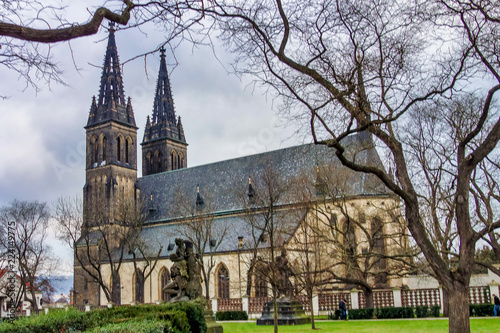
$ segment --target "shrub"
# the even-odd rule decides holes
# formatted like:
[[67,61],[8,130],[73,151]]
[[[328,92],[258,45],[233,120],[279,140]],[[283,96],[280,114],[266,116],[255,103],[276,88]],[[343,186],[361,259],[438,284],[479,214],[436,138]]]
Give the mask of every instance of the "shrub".
[[486,316],[492,316],[494,313],[493,308],[494,310],[494,305],[489,303],[484,303],[486,304],[470,304],[470,316],[479,316],[477,317]]
[[216,314],[216,320],[248,320],[248,314],[244,311],[217,311]]
[[180,302],[182,303],[166,304],[166,308],[170,308],[186,313],[189,324],[191,329],[191,333],[207,333],[207,327],[204,315],[204,309],[202,305],[197,303],[190,303]]
[[4,323],[0,325],[0,332],[3,333],[43,333],[67,331],[83,331],[89,327],[91,327],[89,322],[85,319],[85,314],[74,309],[68,309],[68,311],[62,310],[53,310],[46,314],[43,313],[29,317],[21,317],[11,323]]
[[[65,311],[51,310],[47,315],[43,314],[37,315],[30,317],[23,317],[16,320],[12,323],[7,322],[0,324],[0,333],[30,333],[73,332],[81,332],[101,326],[106,327],[112,332],[118,324],[123,325],[129,324],[138,326],[132,322],[144,321],[160,323],[169,329],[164,331],[175,333],[206,333],[206,326],[203,309],[199,304],[187,303],[178,303],[176,304],[147,305],[115,307],[110,309],[100,309],[85,313],[72,309]],[[150,323],[152,332],[156,332],[155,324]],[[135,331],[131,328],[131,332]]]
[[415,313],[418,319],[419,318],[429,317],[430,313],[430,308],[427,306],[419,306],[415,307]]
[[362,309],[353,309],[349,310],[348,315],[349,319],[369,319],[373,318],[374,313],[374,309],[372,308],[366,308]]
[[384,308],[378,308],[376,311],[376,315],[378,319],[404,318],[413,318],[414,316],[413,308],[409,307],[388,307]]
[[171,326],[169,322],[156,320],[135,320],[133,321],[127,321],[125,322],[108,324],[102,327],[98,327],[86,332],[91,333],[161,333],[166,332],[171,333],[175,332]]
[[431,316],[435,317],[439,317],[440,315],[440,306],[435,305],[430,307],[430,312]]
[[337,320],[339,319],[341,314],[341,310],[337,309],[333,312],[330,312],[328,315],[328,319],[331,320]]

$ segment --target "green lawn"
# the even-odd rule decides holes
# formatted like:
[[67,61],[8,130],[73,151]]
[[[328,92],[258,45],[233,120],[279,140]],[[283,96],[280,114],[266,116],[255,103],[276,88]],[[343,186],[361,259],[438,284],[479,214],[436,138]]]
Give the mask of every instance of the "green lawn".
[[[338,332],[347,333],[351,332],[356,333],[419,333],[423,332],[434,333],[448,333],[448,320],[399,320],[383,321],[379,320],[369,321],[358,321],[352,320],[345,322],[338,321],[322,322],[316,323],[317,331],[313,331],[310,325],[288,326],[280,326],[278,331],[283,333],[294,332]],[[263,333],[273,332],[273,326],[257,326],[255,322],[241,323],[231,323],[227,322],[222,324],[225,332],[230,333],[248,332]],[[491,318],[485,319],[471,319],[471,332],[485,333],[500,332],[500,319]]]

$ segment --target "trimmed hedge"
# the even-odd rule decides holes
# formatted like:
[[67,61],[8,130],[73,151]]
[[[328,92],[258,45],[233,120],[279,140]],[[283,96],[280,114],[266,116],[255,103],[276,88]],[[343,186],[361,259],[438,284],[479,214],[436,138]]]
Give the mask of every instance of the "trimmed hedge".
[[[375,317],[378,319],[407,318],[414,318],[416,314],[419,318],[432,316],[435,317],[440,317],[440,306],[420,306],[415,308],[411,307],[389,307],[372,309],[372,308],[363,309],[349,310],[348,315],[349,319],[371,319]],[[339,320],[341,311],[337,309],[336,311],[328,313],[328,319],[333,320]]]
[[440,317],[440,306],[436,305],[430,307],[430,313],[432,317]]
[[20,317],[12,322],[5,322],[0,324],[0,333],[45,333],[67,331],[83,331],[91,326],[91,323],[84,312],[80,312],[74,309],[68,309],[68,311],[62,310],[55,310],[51,311],[46,315],[44,314],[34,315],[30,317]]
[[328,315],[328,319],[331,320],[336,320],[340,319],[341,311],[342,310],[337,309],[333,312],[330,312]]
[[494,314],[494,305],[490,303],[487,303],[483,304],[470,304],[469,309],[470,307],[470,316],[475,316],[479,317],[488,316],[493,316]]
[[374,308],[366,308],[362,309],[352,309],[348,311],[348,318],[351,319],[372,319],[374,316]]
[[379,319],[406,318],[414,318],[414,309],[411,307],[386,307],[384,308],[377,308],[376,311],[376,317]]
[[118,323],[109,324],[102,327],[97,327],[89,331],[85,331],[88,333],[165,333],[163,332],[171,333],[175,332],[170,323],[165,321],[151,320],[141,320],[137,321],[129,321]]
[[36,315],[29,317],[22,317],[17,319],[11,323],[7,322],[0,323],[0,333],[38,333],[81,332],[102,327],[111,330],[108,332],[114,332],[115,327],[121,327],[127,323],[140,327],[140,325],[132,322],[147,321],[151,327],[150,328],[144,327],[145,332],[153,332],[159,327],[156,323],[162,323],[168,329],[164,332],[181,333],[206,333],[207,329],[204,316],[204,309],[200,304],[194,303],[178,303],[174,304],[126,306],[95,310],[90,312],[81,312],[75,309],[63,310],[51,310],[47,315],[43,314]]
[[248,320],[248,314],[244,311],[217,311],[216,314],[216,320],[226,321],[237,320]]
[[430,308],[427,306],[418,306],[416,307],[415,308],[415,313],[417,318],[422,318],[429,317],[430,315]]

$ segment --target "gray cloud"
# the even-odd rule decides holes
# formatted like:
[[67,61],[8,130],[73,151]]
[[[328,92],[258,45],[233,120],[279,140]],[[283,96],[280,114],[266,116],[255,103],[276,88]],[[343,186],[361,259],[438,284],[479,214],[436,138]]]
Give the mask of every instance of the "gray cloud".
[[[53,47],[52,52],[64,71],[64,79],[68,86],[56,85],[44,86],[38,96],[32,88],[24,89],[26,84],[13,73],[1,67],[0,95],[9,95],[8,99],[0,101],[0,205],[4,205],[14,199],[53,202],[57,197],[80,195],[85,181],[85,133],[83,128],[86,124],[92,96],[98,94],[101,66],[105,51],[107,32],[103,29],[98,35],[72,41],[70,45],[62,43]],[[248,79],[242,81],[234,75],[230,75],[214,56],[211,48],[198,48],[193,51],[190,45],[184,44],[176,50],[177,67],[169,67],[176,111],[182,118],[188,144],[188,165],[193,166],[253,154],[299,143],[301,140],[285,140],[291,136],[292,130],[282,128],[262,90],[250,88]],[[132,98],[138,130],[138,139],[142,140],[146,116],[151,114],[159,60],[158,55],[125,63],[123,70],[125,93]],[[150,32],[146,38],[137,30],[117,31],[117,45],[121,62],[154,48],[162,42],[161,33]],[[218,56],[228,69],[230,56],[218,49]],[[167,60],[172,66],[175,62],[171,54]],[[140,147],[137,153],[141,161]]]

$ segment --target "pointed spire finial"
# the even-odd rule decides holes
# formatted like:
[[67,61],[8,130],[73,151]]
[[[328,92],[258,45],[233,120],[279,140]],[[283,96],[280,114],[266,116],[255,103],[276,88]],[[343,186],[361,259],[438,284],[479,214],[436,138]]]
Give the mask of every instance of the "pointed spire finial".
[[199,183],[197,186],[197,191],[196,206],[197,210],[202,210],[204,207],[204,201],[200,193]]
[[116,43],[114,23],[110,21],[108,32],[109,32],[107,45],[102,70],[98,97],[96,100],[96,109],[94,117],[91,120],[89,116],[88,126],[112,120],[124,123],[136,127],[132,106],[130,100],[127,101],[124,94],[123,81]]
[[180,120],[175,113],[174,103],[167,68],[165,52],[165,48],[163,46],[159,49],[160,53],[160,66],[156,88],[156,92],[153,105],[153,112],[151,120],[151,126],[152,130],[150,134],[144,136],[143,142],[147,142],[153,140],[166,138],[170,138],[178,141],[185,142],[184,132]]
[[255,202],[255,190],[254,190],[251,182],[251,178],[249,175],[248,180],[248,193],[247,193],[249,200],[250,204],[254,204]]

